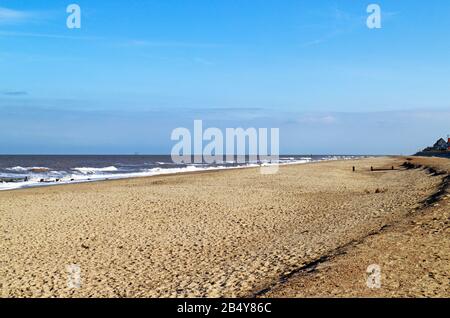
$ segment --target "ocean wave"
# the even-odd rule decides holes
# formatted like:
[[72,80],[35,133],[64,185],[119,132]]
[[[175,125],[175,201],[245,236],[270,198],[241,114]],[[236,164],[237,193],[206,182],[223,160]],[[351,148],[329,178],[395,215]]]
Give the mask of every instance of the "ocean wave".
[[[357,158],[359,156],[328,156],[316,160],[309,157],[294,158],[294,160],[278,160],[277,162],[263,161],[259,163],[247,163],[230,166],[210,166],[191,164],[184,167],[168,168],[158,167],[132,172],[119,171],[115,166],[104,167],[100,168],[87,167],[73,168],[72,170],[78,173],[63,173],[57,176],[43,175],[38,175],[28,177],[27,181],[7,182],[0,182],[0,190],[10,190],[24,188],[64,184],[109,180],[152,176],[190,172],[246,168],[273,165],[284,165],[299,164],[331,160],[345,160]],[[23,171],[30,171],[29,169],[21,167],[13,167],[17,170],[24,169]]]
[[15,166],[17,167],[6,168],[5,170],[9,171],[22,172],[48,172],[50,169],[46,167],[27,167]]
[[107,167],[100,168],[86,167],[73,168],[72,171],[77,171],[83,174],[94,174],[100,172],[115,172],[119,170],[114,166],[111,166]]

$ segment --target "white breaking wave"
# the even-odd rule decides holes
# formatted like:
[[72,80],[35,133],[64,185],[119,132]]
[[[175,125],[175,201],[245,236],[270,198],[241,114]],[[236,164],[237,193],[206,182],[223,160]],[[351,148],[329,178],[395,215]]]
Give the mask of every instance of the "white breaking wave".
[[46,167],[27,167],[15,166],[17,167],[7,168],[4,170],[19,172],[37,171],[47,171],[50,169]]
[[110,166],[108,167],[99,168],[87,167],[74,168],[71,170],[77,171],[84,174],[94,174],[98,172],[114,172],[119,170],[114,166]]
[[[173,168],[164,168],[158,167],[137,172],[110,173],[119,171],[116,167],[112,166],[100,168],[84,167],[71,169],[79,173],[68,174],[61,177],[39,177],[29,178],[28,181],[10,182],[0,182],[0,190],[10,190],[33,187],[66,184],[87,182],[130,178],[143,177],[190,172],[203,171],[207,170],[211,171],[216,170],[235,169],[255,167],[260,167],[258,163],[249,163],[236,166],[201,166],[192,164],[185,167]],[[314,160],[308,157],[299,158],[291,161],[291,158],[285,158],[289,160],[281,160],[277,163],[271,163],[266,161],[261,162],[262,166],[274,165],[278,164],[281,165],[302,164],[306,163],[333,160],[345,160],[358,158],[355,156],[333,156],[331,157]],[[18,171],[30,171],[30,168],[14,167]],[[31,169],[47,169],[45,168],[35,167]],[[21,168],[26,170],[19,170]]]
[[[140,177],[146,177],[160,175],[209,170],[214,170],[227,169],[230,167],[224,167],[220,166],[216,167],[208,167],[202,168],[191,165],[186,167],[164,169],[162,168],[155,168],[140,172],[126,173],[117,173],[113,174],[101,173],[95,174],[93,169],[97,172],[113,172],[118,170],[114,167],[97,168],[81,168],[71,169],[73,170],[87,172],[84,174],[73,174],[67,175],[61,178],[31,178],[27,181],[9,182],[0,183],[0,190],[11,190],[24,188],[76,183],[120,179]],[[252,166],[247,164],[246,166],[234,167],[235,168],[242,168]]]

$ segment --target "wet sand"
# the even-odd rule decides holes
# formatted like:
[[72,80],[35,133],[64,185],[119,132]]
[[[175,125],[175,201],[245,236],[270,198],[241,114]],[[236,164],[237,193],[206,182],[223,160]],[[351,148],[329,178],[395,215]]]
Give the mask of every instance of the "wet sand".
[[[261,175],[256,168],[121,180],[0,192],[0,297],[247,297],[269,295],[279,288],[274,297],[305,295],[295,292],[296,285],[292,285],[289,293],[278,284],[283,277],[295,278],[292,274],[353,242],[359,242],[372,233],[378,233],[387,225],[405,222],[413,211],[420,209],[424,200],[435,192],[442,180],[442,176],[431,177],[426,170],[398,168],[404,158],[375,158],[351,161],[339,161],[283,166],[276,175]],[[81,281],[78,289],[67,283],[73,278],[66,269],[74,264],[80,267]],[[322,291],[311,289],[305,296],[335,295],[331,286],[325,285]],[[373,263],[373,259],[361,257],[362,269],[356,268],[351,277],[364,277],[366,262]],[[389,169],[393,164],[398,170],[370,171],[370,166]],[[392,246],[388,245],[377,252],[385,255]],[[436,278],[440,281],[448,279],[448,272]],[[435,248],[424,241],[423,249]]]

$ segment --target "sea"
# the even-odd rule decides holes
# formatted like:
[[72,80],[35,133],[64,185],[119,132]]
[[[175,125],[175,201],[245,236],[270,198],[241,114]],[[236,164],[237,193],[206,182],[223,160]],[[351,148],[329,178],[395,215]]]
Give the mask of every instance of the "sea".
[[[0,190],[11,190],[30,187],[34,187],[117,179],[152,176],[166,174],[212,170],[252,167],[270,163],[259,161],[253,161],[247,156],[244,161],[239,163],[237,159],[215,163],[200,163],[182,164],[174,163],[170,155],[0,155]],[[330,160],[356,159],[364,156],[340,155],[281,155],[276,162],[269,164],[297,164]]]

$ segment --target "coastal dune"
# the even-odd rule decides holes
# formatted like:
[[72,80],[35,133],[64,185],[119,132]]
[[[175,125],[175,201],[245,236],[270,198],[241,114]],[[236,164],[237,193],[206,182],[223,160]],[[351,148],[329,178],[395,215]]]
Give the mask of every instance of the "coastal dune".
[[[378,232],[387,225],[399,222],[423,205],[423,201],[435,192],[442,181],[442,176],[432,176],[424,169],[407,169],[401,166],[405,158],[371,158],[281,166],[277,175],[263,175],[255,168],[150,177],[0,192],[0,297],[250,297],[258,295],[285,277],[351,243]],[[67,284],[72,278],[68,266],[79,267],[80,285]],[[365,276],[365,269],[352,274]],[[313,291],[309,296],[327,294]],[[370,171],[370,166],[385,170]]]

